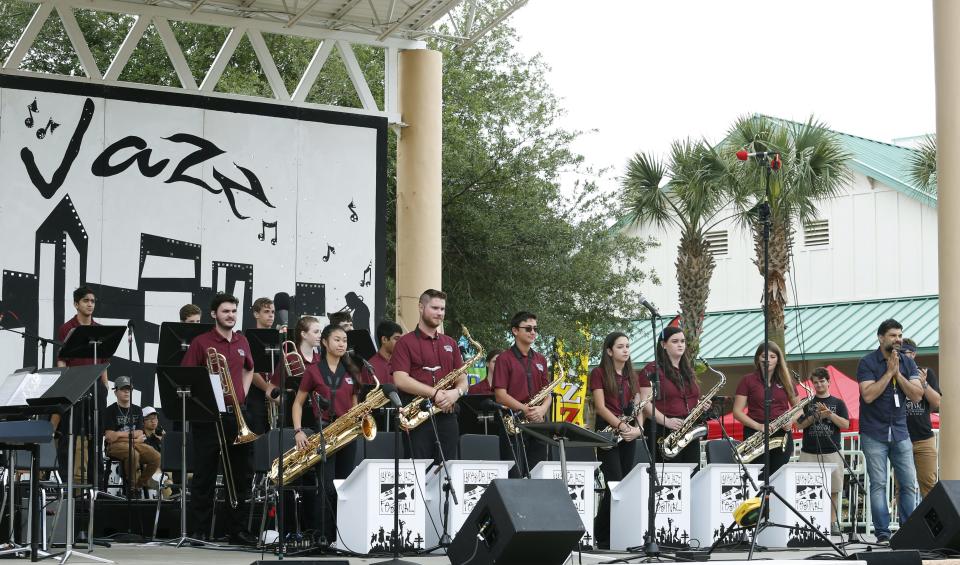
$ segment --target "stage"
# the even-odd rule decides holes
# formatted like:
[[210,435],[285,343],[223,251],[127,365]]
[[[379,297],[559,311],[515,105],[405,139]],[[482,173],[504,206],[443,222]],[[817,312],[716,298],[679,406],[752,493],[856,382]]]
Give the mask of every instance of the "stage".
[[[277,556],[232,547],[200,548],[176,548],[155,543],[139,544],[114,544],[109,548],[97,547],[93,555],[111,560],[119,564],[154,565],[169,565],[174,562],[183,565],[206,565],[212,562],[224,565],[248,565],[256,560],[278,561]],[[826,553],[823,549],[813,549],[757,552],[754,557],[768,563],[783,565],[796,565],[809,562],[810,557]],[[573,555],[567,563],[595,565],[635,555],[621,552],[598,551]],[[319,555],[312,557],[286,557],[284,561],[314,560],[322,562],[344,559],[351,564],[368,564],[386,560],[389,556],[380,556],[364,558],[351,558]],[[709,562],[721,562],[729,564],[746,563],[747,552],[715,552]],[[443,555],[405,556],[404,560],[427,565],[445,565],[450,561]],[[831,564],[867,564],[867,561],[816,558],[818,563]],[[960,559],[942,559],[938,560],[924,560],[922,563],[942,565],[960,565]],[[865,551],[866,547],[861,544],[847,548],[850,553]],[[80,556],[73,556],[70,563],[89,563]],[[643,559],[635,557],[630,563],[639,563]],[[875,553],[887,553],[888,549],[877,549]]]

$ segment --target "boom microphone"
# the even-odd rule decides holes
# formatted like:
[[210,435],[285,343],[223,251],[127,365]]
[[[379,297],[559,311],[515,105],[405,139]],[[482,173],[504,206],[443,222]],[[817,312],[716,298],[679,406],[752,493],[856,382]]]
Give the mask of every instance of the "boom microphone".
[[384,383],[386,384],[381,385],[381,389],[386,395],[390,400],[392,405],[396,408],[400,408],[402,405],[402,403],[397,392],[397,389],[395,385],[388,383]]
[[290,301],[290,297],[288,293],[284,292],[275,293],[274,301],[276,316],[276,326],[287,326],[289,321]]
[[272,399],[278,398],[281,394],[280,388],[279,387],[275,387],[271,390],[270,394],[270,398],[274,398]]
[[645,297],[641,294],[639,297],[641,303],[654,317],[659,317],[659,313],[655,307],[651,303],[647,301]]
[[736,154],[737,159],[741,161],[746,161],[750,158],[756,158],[773,157],[780,154],[778,151],[769,151],[753,152],[749,152],[745,150],[738,150]]
[[509,411],[510,409],[504,405],[496,402],[492,399],[488,399],[481,403],[481,407],[485,410],[491,411],[496,410]]

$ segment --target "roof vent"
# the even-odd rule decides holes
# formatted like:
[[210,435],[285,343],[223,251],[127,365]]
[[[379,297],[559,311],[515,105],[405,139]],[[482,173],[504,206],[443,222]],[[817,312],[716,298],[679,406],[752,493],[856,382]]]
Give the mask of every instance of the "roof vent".
[[809,222],[804,225],[804,245],[807,247],[817,247],[829,245],[829,229],[828,220],[824,219]]
[[727,230],[716,231],[708,232],[704,235],[705,239],[709,245],[709,253],[713,256],[724,256],[728,254],[728,234]]

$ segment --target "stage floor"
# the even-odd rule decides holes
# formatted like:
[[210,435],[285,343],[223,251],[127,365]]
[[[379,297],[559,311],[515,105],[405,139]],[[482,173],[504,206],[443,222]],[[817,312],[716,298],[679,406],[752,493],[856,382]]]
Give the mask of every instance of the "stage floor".
[[[176,548],[155,543],[137,545],[125,544],[114,544],[109,548],[97,547],[92,555],[110,560],[118,564],[155,565],[208,565],[212,563],[227,565],[248,565],[257,560],[278,561],[276,556],[232,547],[206,548]],[[756,552],[754,557],[767,563],[783,565],[799,565],[812,556],[825,553],[823,549]],[[582,559],[576,554],[566,563],[593,565],[628,557],[632,554],[605,552],[582,553]],[[368,558],[348,558],[320,555],[313,557],[286,557],[284,561],[296,561],[307,559],[326,561],[345,558],[350,565],[375,563],[389,558],[381,556]],[[745,552],[717,552],[711,557],[710,563],[721,562],[731,564],[747,563]],[[405,561],[428,565],[445,565],[450,561],[443,555],[403,557]],[[866,561],[855,561],[838,559],[817,559],[818,564],[866,564]],[[92,563],[83,557],[91,555],[81,548],[67,563]],[[934,560],[923,560],[926,564],[947,565],[960,565],[960,560],[955,559]],[[864,551],[866,546],[856,545],[846,549],[851,553]],[[638,563],[643,560],[638,557],[629,562]]]

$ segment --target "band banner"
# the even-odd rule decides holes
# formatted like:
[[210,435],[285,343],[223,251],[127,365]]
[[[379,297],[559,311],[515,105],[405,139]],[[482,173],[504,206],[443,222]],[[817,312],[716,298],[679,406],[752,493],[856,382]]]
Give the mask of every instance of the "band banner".
[[567,352],[564,341],[558,337],[554,342],[553,362],[552,369],[554,379],[562,373],[566,373],[569,378],[556,386],[553,391],[557,400],[557,404],[554,410],[555,420],[571,422],[580,426],[585,426],[585,409],[587,382],[589,371],[590,345],[591,335],[589,329],[578,323],[578,330],[584,339],[581,348],[574,352]]

